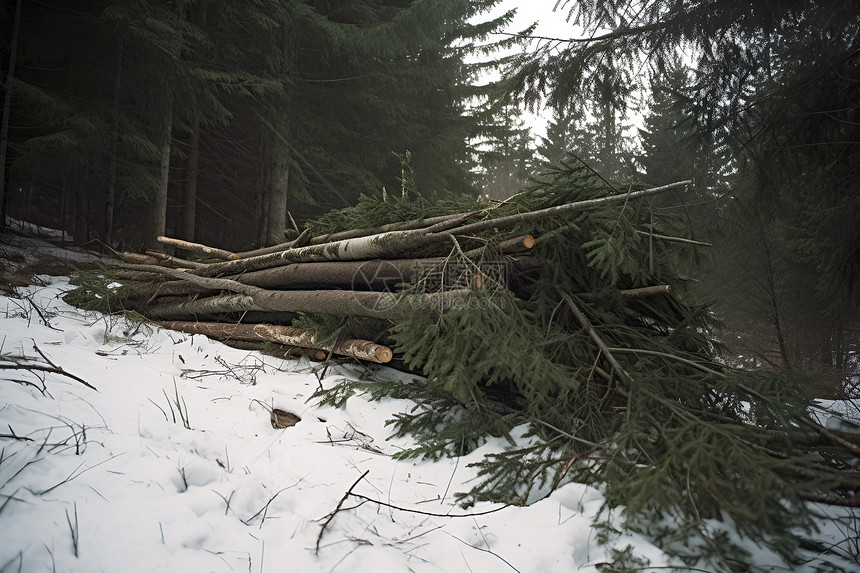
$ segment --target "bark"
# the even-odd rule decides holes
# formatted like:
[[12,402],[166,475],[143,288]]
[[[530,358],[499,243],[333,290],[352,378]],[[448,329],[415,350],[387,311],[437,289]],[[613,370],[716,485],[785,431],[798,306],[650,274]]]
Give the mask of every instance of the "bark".
[[195,115],[192,127],[189,152],[186,165],[186,177],[184,193],[183,228],[183,237],[188,241],[193,241],[195,237],[196,205],[198,170],[199,144],[200,129],[199,118]]
[[0,123],[0,229],[5,229],[8,200],[8,194],[6,188],[6,159],[8,144],[8,134],[11,105],[12,87],[15,70],[19,29],[20,27],[21,0],[17,0],[14,20],[12,30],[12,36],[10,50],[9,68],[6,76],[2,123]]
[[264,324],[239,324],[192,322],[176,322],[159,322],[162,327],[189,333],[201,334],[221,340],[238,339],[242,340],[275,342],[282,345],[325,350],[331,350],[334,354],[344,355],[372,362],[383,363],[390,361],[393,355],[389,348],[370,341],[351,339],[328,346],[319,345],[313,333],[295,327]]
[[224,250],[207,246],[202,244],[189,242],[164,236],[158,236],[156,240],[160,243],[170,245],[179,248],[198,252],[210,256],[226,260],[235,260],[240,258],[234,253]]

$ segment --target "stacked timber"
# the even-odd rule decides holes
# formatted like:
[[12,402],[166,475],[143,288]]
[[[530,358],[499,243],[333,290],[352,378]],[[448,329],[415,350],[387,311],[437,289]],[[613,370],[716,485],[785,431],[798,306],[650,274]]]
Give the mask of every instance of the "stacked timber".
[[[484,288],[507,288],[518,294],[527,292],[528,277],[541,268],[541,262],[529,253],[537,242],[534,234],[513,232],[538,222],[558,219],[599,206],[621,204],[688,185],[687,180],[665,186],[571,202],[533,210],[504,214],[495,206],[464,212],[386,224],[373,229],[354,229],[316,235],[308,227],[293,241],[257,250],[235,253],[214,247],[158,236],[160,243],[207,259],[203,261],[181,258],[150,249],[144,253],[123,253],[123,262],[112,267],[111,278],[137,285],[123,296],[122,306],[170,329],[208,336],[246,349],[267,347],[285,355],[301,354],[319,358],[330,353],[378,363],[390,362],[393,350],[375,341],[353,339],[320,341],[315,334],[290,325],[298,315],[331,315],[375,319],[395,325],[402,317],[403,309],[398,303],[398,285],[423,284],[421,295],[410,298],[409,312],[439,313],[466,291]],[[653,285],[654,292],[666,292],[667,285]]]

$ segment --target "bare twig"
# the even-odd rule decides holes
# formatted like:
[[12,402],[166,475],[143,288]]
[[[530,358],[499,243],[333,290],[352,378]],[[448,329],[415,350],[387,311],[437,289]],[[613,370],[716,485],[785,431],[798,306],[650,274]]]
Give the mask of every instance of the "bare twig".
[[318,535],[315,547],[315,554],[319,555],[320,544],[323,534],[327,527],[337,514],[348,497],[352,494],[352,490],[357,486],[359,482],[363,480],[369,472],[367,469],[350,487],[340,500],[337,505],[334,511],[331,512],[325,522],[324,522]]
[[72,538],[73,552],[75,557],[79,557],[79,526],[76,503],[75,501],[74,508],[74,523],[73,525],[67,509],[65,511]]

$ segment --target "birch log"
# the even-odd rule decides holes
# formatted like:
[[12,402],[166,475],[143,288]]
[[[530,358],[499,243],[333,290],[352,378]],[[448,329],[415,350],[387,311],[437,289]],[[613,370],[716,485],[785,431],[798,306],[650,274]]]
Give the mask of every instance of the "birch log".
[[201,334],[223,341],[235,340],[268,341],[283,345],[331,351],[335,354],[353,357],[359,359],[379,363],[388,363],[394,356],[390,348],[366,340],[350,339],[331,345],[319,345],[313,333],[295,327],[266,324],[241,324],[174,321],[158,323],[165,328],[195,334]]

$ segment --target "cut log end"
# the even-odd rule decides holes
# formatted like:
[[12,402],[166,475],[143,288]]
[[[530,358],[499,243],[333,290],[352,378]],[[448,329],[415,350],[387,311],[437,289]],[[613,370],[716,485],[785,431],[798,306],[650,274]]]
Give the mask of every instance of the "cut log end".
[[393,353],[391,349],[385,346],[381,346],[376,350],[375,355],[376,361],[383,364],[388,363],[393,359]]
[[523,245],[526,249],[530,249],[534,247],[535,243],[535,238],[531,235],[526,235],[522,240]]

